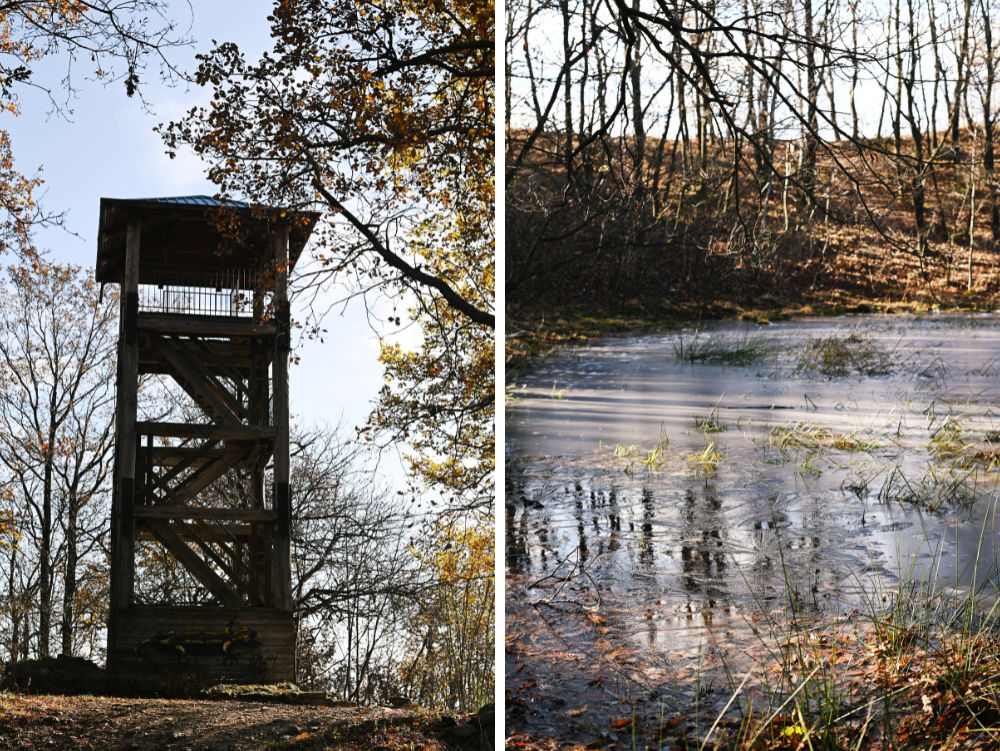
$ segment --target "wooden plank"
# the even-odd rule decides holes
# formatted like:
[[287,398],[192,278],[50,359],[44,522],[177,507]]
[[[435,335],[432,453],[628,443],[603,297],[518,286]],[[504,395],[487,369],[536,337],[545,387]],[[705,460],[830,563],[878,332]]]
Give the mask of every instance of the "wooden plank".
[[[185,466],[193,468],[200,468],[211,462],[225,457],[226,451],[219,449],[214,449],[203,454],[197,454],[197,449],[174,447],[157,447],[152,450],[151,456],[152,466],[173,468],[185,461]],[[245,459],[231,464],[232,469],[253,469],[256,465],[257,461],[254,456],[249,456]],[[145,451],[149,453],[148,447]]]
[[121,341],[118,378],[117,413],[116,470],[118,474],[118,508],[117,540],[112,541],[115,561],[113,567],[115,580],[111,597],[113,607],[126,607],[131,602],[134,590],[134,547],[135,529],[133,513],[135,498],[137,388],[138,384],[138,276],[140,245],[140,228],[138,219],[130,218],[127,225],[125,264],[122,276],[121,313]]
[[135,512],[136,518],[151,519],[208,519],[224,521],[273,522],[275,518],[273,512],[265,509],[215,508],[171,505],[167,506],[152,506],[136,507]]
[[249,317],[237,317],[143,312],[139,314],[139,331],[143,333],[152,333],[207,336],[222,336],[235,337],[274,336],[277,328],[271,323],[258,323]]
[[168,522],[160,520],[147,520],[146,524],[148,529],[158,540],[186,569],[218,598],[222,603],[235,607],[243,604],[242,598],[193,550],[170,529]]
[[274,342],[274,356],[272,368],[273,392],[273,421],[275,428],[274,469],[274,506],[276,514],[276,522],[273,532],[273,567],[272,572],[274,605],[289,612],[292,608],[290,544],[291,501],[289,483],[290,452],[289,431],[289,393],[288,372],[290,345],[290,314],[287,290],[288,276],[288,227],[278,227],[273,236],[276,277],[274,299],[277,323],[277,332]]
[[143,434],[161,437],[192,438],[210,438],[218,440],[246,440],[269,439],[274,437],[275,432],[273,426],[223,425],[208,423],[183,423],[149,422],[144,421],[136,423],[137,429]]
[[[266,524],[269,522],[252,522],[248,523],[228,522],[217,523],[207,522],[200,522],[204,525],[211,528],[219,534],[224,533],[242,540],[248,540],[252,538],[252,525],[262,523]],[[137,539],[147,541],[155,541],[156,538],[142,528],[142,519],[137,519]],[[182,531],[178,531],[177,534],[182,539],[187,539]]]
[[[111,612],[110,624],[120,636],[116,644],[116,655],[108,655],[109,663],[114,662],[125,680],[135,682],[135,687],[154,691],[179,675],[196,675],[199,680],[236,683],[267,683],[294,679],[295,627],[291,614],[268,607],[186,606],[142,605]],[[218,633],[224,632],[230,622],[234,631],[244,626],[254,631],[255,636],[250,649],[240,649],[228,660],[221,651],[213,653],[190,650],[179,660],[179,655],[166,650],[144,649],[140,661],[135,649],[145,640],[158,634],[204,631]]]

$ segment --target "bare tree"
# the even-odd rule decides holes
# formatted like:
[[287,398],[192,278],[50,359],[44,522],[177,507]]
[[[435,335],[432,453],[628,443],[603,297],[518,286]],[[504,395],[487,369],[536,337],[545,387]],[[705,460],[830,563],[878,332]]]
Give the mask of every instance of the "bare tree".
[[[62,574],[61,646],[64,652],[72,652],[80,562],[100,553],[104,502],[111,455],[116,311],[110,295],[103,303],[93,282],[76,267],[37,263],[32,267],[11,269],[9,284],[0,293],[0,463],[23,538],[16,552],[38,568],[37,588],[32,601],[37,612],[37,653],[45,657],[50,653],[58,574]],[[11,590],[18,561],[12,554],[7,579]],[[19,612],[11,618],[17,622],[25,615]],[[25,644],[22,635],[11,643]]]

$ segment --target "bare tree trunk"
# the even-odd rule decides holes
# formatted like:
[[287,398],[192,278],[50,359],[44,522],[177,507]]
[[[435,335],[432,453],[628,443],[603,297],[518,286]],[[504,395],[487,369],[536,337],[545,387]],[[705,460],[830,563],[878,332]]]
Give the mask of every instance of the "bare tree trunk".
[[926,254],[927,242],[927,232],[925,212],[924,167],[924,138],[919,117],[915,108],[914,86],[917,85],[918,67],[918,46],[915,34],[914,0],[907,0],[908,18],[907,28],[910,53],[909,69],[905,79],[905,85],[907,104],[907,112],[906,116],[910,129],[913,142],[914,158],[910,183],[914,210],[914,220],[918,251],[921,258]]
[[958,160],[959,146],[959,121],[960,107],[963,100],[963,92],[965,88],[967,75],[965,65],[967,61],[972,0],[965,0],[963,18],[963,26],[960,49],[956,62],[956,77],[954,95],[950,116],[951,143],[954,150],[956,162]]
[[930,33],[935,62],[932,101],[929,125],[932,149],[936,152],[938,145],[938,134],[937,111],[939,96],[939,86],[944,77],[944,73],[941,60],[935,10],[933,0],[927,0],[927,10]]
[[976,171],[975,173],[976,145],[976,139],[973,135],[973,142],[972,153],[970,163],[970,179],[971,183],[970,192],[969,241],[968,266],[968,274],[967,291],[971,293],[973,285],[973,263],[975,220]]
[[983,21],[983,40],[985,44],[984,56],[986,79],[983,83],[981,100],[984,124],[983,161],[984,180],[989,191],[991,236],[995,245],[1000,243],[1000,210],[998,206],[997,189],[995,177],[995,120],[992,105],[992,92],[996,76],[996,53],[993,45],[992,30],[992,19],[988,3],[980,0],[980,8]]
[[560,0],[560,8],[562,13],[563,27],[563,43],[565,74],[563,83],[564,87],[565,156],[564,156],[566,167],[569,172],[572,168],[571,161],[573,149],[573,134],[572,89],[572,68],[571,64],[572,52],[570,41],[571,19],[569,0]]
[[65,566],[61,634],[61,653],[66,654],[73,654],[73,642],[75,611],[75,604],[77,588],[78,546],[79,502],[74,493],[69,496],[68,503],[69,507],[66,522],[66,562]]
[[804,37],[807,41],[805,47],[807,83],[807,123],[809,132],[806,133],[801,182],[811,203],[816,181],[816,161],[818,122],[819,71],[817,69],[815,56],[813,7],[812,0],[803,0],[804,18]]
[[52,527],[52,497],[54,453],[57,428],[55,421],[56,414],[55,389],[53,389],[50,406],[50,417],[48,431],[48,440],[44,466],[44,480],[39,553],[40,564],[39,579],[39,653],[43,658],[50,655],[50,632],[51,626],[53,581],[51,559]]
[[[646,134],[642,101],[642,94],[641,63],[639,38],[638,36],[632,52],[630,76],[632,93],[632,121],[635,143],[634,166],[637,188],[640,192],[640,202],[645,183],[645,164]],[[633,0],[632,9],[638,11],[639,7],[639,0]]]
[[850,105],[852,121],[852,140],[857,141],[859,137],[858,124],[858,116],[856,106],[855,96],[859,75],[860,59],[858,53],[858,45],[857,2],[850,2],[852,17],[852,72],[850,92]]
[[[892,120],[894,153],[898,157],[902,152],[901,136],[902,92],[904,76],[901,41],[901,15],[900,0],[895,1],[895,49],[896,81],[895,106]],[[902,188],[900,184],[898,193],[902,194]]]
[[820,76],[823,82],[830,107],[830,121],[834,130],[834,137],[836,141],[842,140],[842,132],[838,124],[835,97],[835,78],[834,74],[835,68],[831,60],[830,54],[833,44],[831,37],[831,29],[832,15],[837,5],[836,0],[827,0],[824,14],[823,27],[823,50],[824,70]]

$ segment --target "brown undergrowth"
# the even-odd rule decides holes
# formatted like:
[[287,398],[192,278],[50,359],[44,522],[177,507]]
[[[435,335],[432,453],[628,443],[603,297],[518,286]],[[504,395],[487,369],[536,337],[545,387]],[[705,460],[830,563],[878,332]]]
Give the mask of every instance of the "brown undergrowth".
[[[645,204],[631,199],[618,206],[613,190],[604,198],[617,208],[605,217],[581,197],[577,206],[558,190],[567,179],[559,160],[546,161],[547,149],[536,145],[532,189],[508,194],[507,262],[509,279],[507,294],[508,366],[515,366],[549,344],[621,330],[709,319],[777,320],[794,316],[833,315],[855,312],[911,312],[930,309],[994,309],[1000,306],[1000,252],[991,233],[988,202],[971,197],[968,164],[942,161],[928,167],[925,227],[918,240],[911,189],[890,158],[864,158],[848,143],[833,144],[819,156],[817,198],[812,204],[793,188],[779,187],[764,230],[760,188],[753,174],[740,174],[738,202],[731,195],[731,154],[713,142],[706,164],[686,176],[679,164],[664,164],[659,184],[645,187]],[[603,179],[614,184],[615,163],[601,164]],[[972,136],[963,132],[961,154],[973,153]],[[902,153],[912,150],[910,139],[902,138]],[[971,239],[969,233],[972,206],[976,206]],[[657,143],[649,142],[650,153],[659,153]],[[675,152],[670,141],[663,153]]]

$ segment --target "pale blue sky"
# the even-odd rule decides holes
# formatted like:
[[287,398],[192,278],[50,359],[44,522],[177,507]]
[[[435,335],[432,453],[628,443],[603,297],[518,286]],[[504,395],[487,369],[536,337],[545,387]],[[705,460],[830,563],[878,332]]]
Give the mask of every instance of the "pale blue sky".
[[[208,92],[197,87],[168,87],[157,81],[155,69],[147,72],[144,92],[153,112],[144,111],[138,98],[128,99],[122,82],[107,87],[83,79],[92,65],[78,65],[73,77],[80,95],[68,104],[72,111],[66,118],[53,113],[46,95],[30,88],[19,91],[23,114],[17,117],[4,113],[0,118],[0,127],[10,131],[17,169],[30,175],[40,166],[45,183],[43,204],[50,211],[67,211],[66,231],[55,228],[37,233],[38,248],[51,250],[50,259],[92,267],[95,260],[99,201],[101,197],[126,198],[214,194],[214,186],[205,179],[205,166],[191,154],[181,154],[170,160],[160,139],[152,130],[156,124],[178,118],[191,107],[208,101]],[[347,426],[361,425],[382,382],[382,369],[377,361],[378,343],[369,325],[361,300],[349,303],[343,315],[332,315],[327,319],[325,342],[301,345],[301,363],[291,369],[292,414],[305,423],[338,422],[342,412]],[[193,48],[177,50],[171,57],[181,68],[194,69],[194,53],[208,51],[212,40],[236,42],[249,60],[254,61],[271,46],[267,17],[273,3],[260,0],[193,2],[193,12],[181,3],[171,3],[182,28],[193,22],[190,34],[197,40]],[[35,66],[35,81],[56,88],[66,71],[66,57],[47,60]],[[382,465],[394,479],[401,475],[392,459]]]

